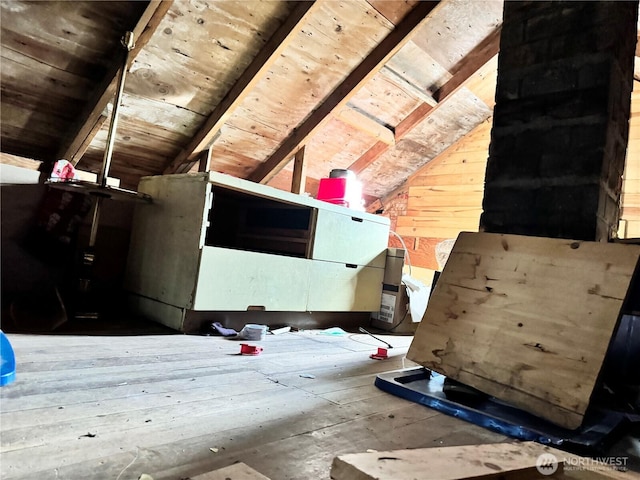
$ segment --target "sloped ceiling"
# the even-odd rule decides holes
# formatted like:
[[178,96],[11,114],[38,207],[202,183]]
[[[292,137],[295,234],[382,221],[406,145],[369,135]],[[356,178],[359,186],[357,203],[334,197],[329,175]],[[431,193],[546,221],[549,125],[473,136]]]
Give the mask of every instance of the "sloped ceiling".
[[99,172],[103,161],[119,68],[126,53],[119,40],[126,31],[134,31],[136,46],[130,51],[109,176],[120,178],[123,186],[136,189],[139,177],[197,170],[202,152],[211,149],[210,169],[286,189],[291,187],[294,154],[303,148],[307,192],[315,194],[318,180],[335,168],[350,168],[358,173],[370,202],[397,188],[406,178],[491,115],[502,8],[499,0],[448,0],[437,2],[359,0],[300,2],[243,0],[237,1],[178,0],[158,2],[60,1],[1,1],[1,151],[50,163],[65,157],[84,170]]

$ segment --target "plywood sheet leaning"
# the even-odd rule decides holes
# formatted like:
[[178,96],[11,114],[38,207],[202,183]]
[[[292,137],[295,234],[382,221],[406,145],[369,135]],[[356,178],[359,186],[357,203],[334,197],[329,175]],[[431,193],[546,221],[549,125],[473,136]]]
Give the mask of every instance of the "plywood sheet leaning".
[[580,425],[586,410],[640,254],[639,246],[496,234],[463,232],[459,236],[434,290],[424,317],[417,330],[407,356],[411,360],[564,427],[574,429]]

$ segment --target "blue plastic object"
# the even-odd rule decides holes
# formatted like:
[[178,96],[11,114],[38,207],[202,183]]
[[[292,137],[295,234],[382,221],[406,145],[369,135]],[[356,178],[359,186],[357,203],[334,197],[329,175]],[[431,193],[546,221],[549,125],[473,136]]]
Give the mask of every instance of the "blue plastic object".
[[14,352],[10,342],[2,330],[0,330],[0,348],[1,362],[0,373],[0,386],[4,386],[14,381],[16,374],[16,369]]
[[589,413],[581,427],[575,430],[568,430],[502,402],[492,397],[467,405],[448,399],[443,390],[445,376],[418,366],[417,368],[378,374],[374,384],[382,390],[405,399],[421,404],[439,411],[522,441],[532,441],[583,454],[601,454],[630,422],[640,422],[640,416],[628,415],[618,412],[603,410],[597,410]]

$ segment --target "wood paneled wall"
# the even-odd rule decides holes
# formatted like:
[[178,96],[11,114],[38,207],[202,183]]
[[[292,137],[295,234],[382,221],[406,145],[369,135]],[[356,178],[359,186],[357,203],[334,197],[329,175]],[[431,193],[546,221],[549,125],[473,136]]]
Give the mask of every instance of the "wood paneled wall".
[[[470,133],[420,170],[408,180],[404,187],[390,195],[382,202],[385,214],[391,218],[392,230],[402,237],[409,251],[412,266],[425,268],[431,270],[440,270],[435,255],[436,245],[446,239],[456,238],[460,231],[478,231],[482,204],[485,171],[490,139],[491,118],[478,126]],[[390,244],[397,247],[401,246],[397,238],[391,237]]]
[[623,190],[621,219],[618,234],[620,238],[636,238],[640,237],[640,86],[638,81],[634,81],[634,89],[632,93],[631,113],[629,139],[625,169],[623,177]]
[[469,135],[446,151],[409,180],[406,215],[397,219],[397,233],[401,235],[437,238],[455,238],[461,230],[477,231],[482,204],[484,180],[490,134],[491,122],[484,122]]
[[[478,231],[483,197],[484,179],[492,121],[491,117],[416,173],[400,188],[382,200],[383,214],[390,217],[392,229],[403,238],[409,252],[413,266],[433,270],[438,270],[435,253],[435,246],[444,239],[456,238],[460,231]],[[640,238],[640,87],[636,80],[632,98],[629,141],[623,183],[622,208],[619,238]],[[392,235],[389,246],[401,247],[399,240]]]

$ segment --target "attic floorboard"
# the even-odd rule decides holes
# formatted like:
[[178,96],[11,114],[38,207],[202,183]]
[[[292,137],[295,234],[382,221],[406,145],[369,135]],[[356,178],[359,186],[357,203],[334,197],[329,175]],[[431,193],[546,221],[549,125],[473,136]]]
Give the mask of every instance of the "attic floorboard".
[[[500,442],[507,438],[382,392],[372,384],[376,373],[401,368],[411,337],[388,336],[384,338],[395,345],[390,359],[380,363],[367,357],[378,346],[370,337],[358,334],[330,338],[313,331],[270,336],[262,343],[266,351],[258,357],[238,356],[239,342],[213,337],[185,336],[152,326],[144,335],[144,325],[129,328],[124,337],[102,326],[82,329],[69,323],[59,335],[10,335],[18,361],[18,381],[0,389],[1,479],[53,478],[136,479],[143,473],[151,473],[155,479],[185,479],[241,461],[273,479],[328,479],[331,461],[335,455],[352,452]],[[638,432],[622,439],[611,454],[630,456],[629,466],[639,472]],[[91,330],[109,336],[71,335],[70,331]],[[114,322],[116,332],[125,332],[126,321]],[[316,378],[301,378],[302,373],[311,374]]]
[[[144,472],[156,479],[185,479],[241,460],[272,479],[328,479],[331,460],[338,454],[363,451],[505,441],[505,437],[382,392],[372,384],[377,373],[401,368],[411,337],[390,336],[385,339],[395,345],[387,361],[374,361],[369,358],[379,344],[362,333],[332,338],[312,330],[267,337],[262,343],[265,352],[258,356],[239,356],[239,342],[218,337],[163,335],[98,336],[9,334],[18,361],[17,381],[1,389],[1,479],[87,478],[117,480],[136,479]],[[316,378],[303,378],[300,374],[311,374]]]

